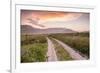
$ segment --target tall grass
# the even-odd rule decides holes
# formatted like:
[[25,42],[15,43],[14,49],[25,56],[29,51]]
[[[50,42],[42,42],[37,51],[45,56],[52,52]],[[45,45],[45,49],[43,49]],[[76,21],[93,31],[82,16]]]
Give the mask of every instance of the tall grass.
[[24,45],[37,43],[46,43],[48,41],[45,39],[45,35],[21,35],[21,45]]
[[39,35],[22,35],[21,38],[21,62],[24,63],[37,62],[42,62],[46,61],[46,57],[47,47],[47,42],[45,36]]

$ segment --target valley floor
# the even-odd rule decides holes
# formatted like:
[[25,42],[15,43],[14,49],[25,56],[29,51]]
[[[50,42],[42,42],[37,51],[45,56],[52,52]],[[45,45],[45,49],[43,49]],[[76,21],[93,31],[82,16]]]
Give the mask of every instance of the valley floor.
[[[27,63],[34,62],[45,62],[60,61],[66,61],[71,60],[69,61],[76,60],[85,60],[89,59],[88,52],[89,52],[87,48],[83,48],[86,47],[87,47],[89,43],[88,42],[87,36],[88,37],[86,34],[82,34],[78,36],[75,34],[74,36],[73,34],[69,35],[67,33],[67,37],[65,37],[66,35],[64,34],[64,37],[61,33],[60,35],[56,36],[58,35],[22,35],[21,38],[22,36],[21,43],[21,63],[25,63],[29,62]],[[76,43],[76,48],[72,48]],[[78,50],[77,46],[78,47],[80,48]],[[81,45],[77,45],[77,44],[79,44]],[[67,41],[70,40],[69,42]],[[77,39],[79,40],[76,40]],[[85,43],[82,43],[83,42]],[[73,46],[70,46],[71,45]]]

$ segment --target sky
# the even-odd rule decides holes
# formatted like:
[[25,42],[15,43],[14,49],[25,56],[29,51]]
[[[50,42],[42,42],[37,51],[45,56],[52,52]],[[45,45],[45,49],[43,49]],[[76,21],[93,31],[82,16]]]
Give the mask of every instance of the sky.
[[29,25],[35,28],[43,29],[52,28],[64,28],[69,29],[80,32],[85,31],[89,31],[89,23],[90,25],[89,20],[89,13],[74,12],[67,12],[53,11],[46,11],[32,10],[21,10],[21,25]]

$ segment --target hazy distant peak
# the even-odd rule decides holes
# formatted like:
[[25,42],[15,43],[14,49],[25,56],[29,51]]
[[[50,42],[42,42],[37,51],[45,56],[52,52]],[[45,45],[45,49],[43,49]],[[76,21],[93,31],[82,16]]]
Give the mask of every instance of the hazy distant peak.
[[48,34],[61,33],[75,33],[77,31],[70,30],[72,29],[60,28],[53,28],[41,29],[35,28],[29,25],[21,25],[21,29],[22,35],[24,33],[29,34],[27,33],[32,34]]

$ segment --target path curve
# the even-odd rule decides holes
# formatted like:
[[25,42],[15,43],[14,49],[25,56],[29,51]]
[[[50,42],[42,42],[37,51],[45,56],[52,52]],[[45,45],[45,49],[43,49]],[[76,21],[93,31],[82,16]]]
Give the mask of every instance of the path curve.
[[79,53],[69,46],[61,41],[54,38],[53,39],[59,43],[61,45],[63,46],[61,47],[65,47],[64,48],[70,55],[73,59],[78,60],[86,60],[86,58],[82,57]]
[[57,56],[55,50],[54,45],[51,40],[47,37],[46,40],[47,38],[48,45],[48,49],[47,54],[48,60],[46,61],[57,61]]

